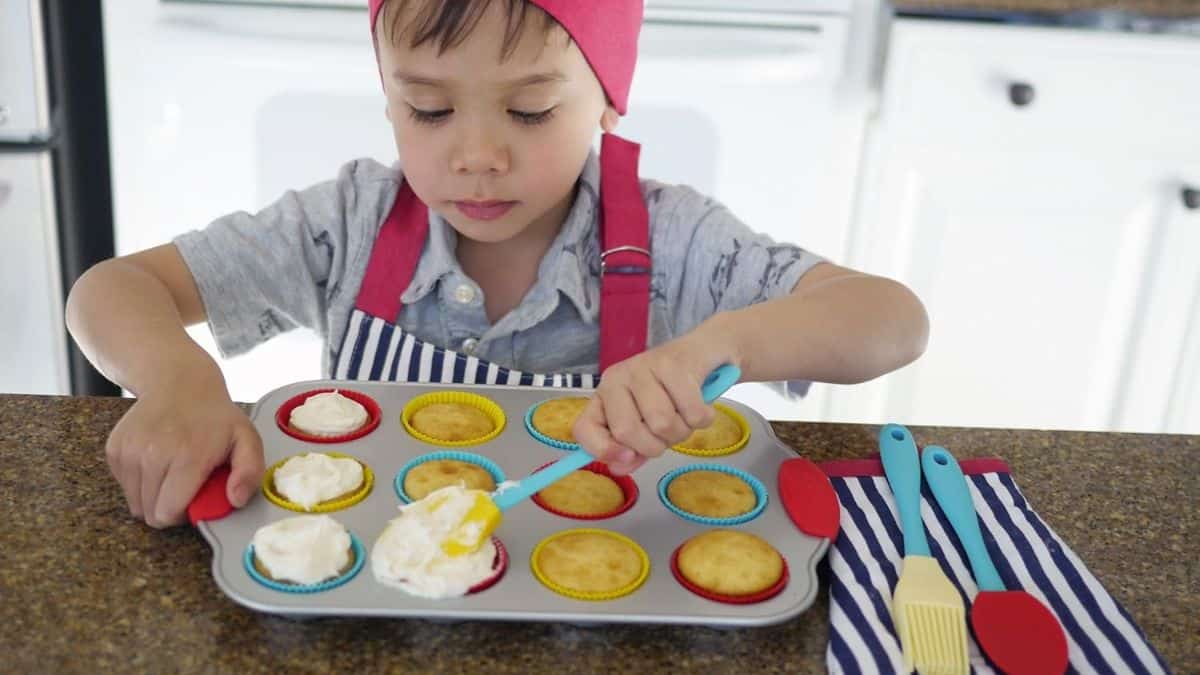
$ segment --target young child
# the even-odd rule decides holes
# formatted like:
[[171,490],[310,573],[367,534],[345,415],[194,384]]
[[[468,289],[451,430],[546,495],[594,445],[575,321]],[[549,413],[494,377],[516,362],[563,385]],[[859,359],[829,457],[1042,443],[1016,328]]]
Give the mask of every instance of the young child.
[[[372,380],[536,383],[591,387],[604,374],[573,432],[582,446],[624,474],[711,422],[714,412],[699,396],[705,374],[725,362],[740,366],[744,380],[862,382],[907,364],[923,353],[928,327],[922,303],[902,284],[839,267],[797,247],[755,234],[718,203],[690,189],[637,178],[638,146],[611,134],[627,105],[644,0],[369,0],[371,29],[399,161],[394,168],[363,159],[345,165],[336,180],[286,195],[258,214],[233,213],[166,245],[100,263],[80,278],[68,298],[67,317],[72,336],[100,371],[139,397],[108,438],[107,457],[134,516],[157,528],[182,522],[187,505],[213,468],[231,462],[228,498],[237,507],[251,498],[265,469],[261,440],[247,417],[232,403],[218,366],[185,332],[185,327],[206,319],[224,355],[238,354],[299,325],[318,331],[326,340],[325,367],[329,377]],[[598,157],[591,147],[598,128],[604,132]]]

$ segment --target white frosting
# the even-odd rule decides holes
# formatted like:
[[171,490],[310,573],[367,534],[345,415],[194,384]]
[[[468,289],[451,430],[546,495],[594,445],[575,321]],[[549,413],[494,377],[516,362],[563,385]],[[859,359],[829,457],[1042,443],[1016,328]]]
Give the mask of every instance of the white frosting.
[[323,453],[309,453],[302,456],[292,457],[274,472],[273,479],[276,491],[286,499],[308,510],[317,504],[356,490],[363,483],[363,467],[358,461],[348,458],[335,458]]
[[274,522],[257,530],[253,538],[254,555],[273,579],[301,584],[313,584],[336,577],[349,565],[351,557],[351,539],[346,529],[337,521],[326,515],[301,515]]
[[291,410],[289,421],[291,425],[301,430],[312,434],[333,436],[352,432],[363,426],[368,421],[368,414],[363,405],[335,391],[316,394],[307,398],[304,403]]
[[459,525],[474,503],[479,490],[469,490],[459,486],[447,486],[431,493],[421,500],[401,507],[401,514],[390,521],[372,548],[371,562],[374,575],[379,582],[421,597],[438,598],[462,596],[472,587],[492,576],[496,550],[495,543],[489,538],[476,552],[452,557],[443,552],[442,544]]

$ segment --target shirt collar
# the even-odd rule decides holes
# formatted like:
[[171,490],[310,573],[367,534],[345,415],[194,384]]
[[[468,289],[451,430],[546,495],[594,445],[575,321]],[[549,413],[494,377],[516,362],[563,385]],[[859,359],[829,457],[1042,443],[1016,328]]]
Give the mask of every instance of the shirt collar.
[[[513,330],[523,330],[543,320],[557,305],[556,295],[560,292],[572,302],[585,322],[592,323],[597,314],[598,280],[599,250],[595,235],[599,197],[600,164],[598,154],[592,150],[586,160],[577,185],[576,196],[561,229],[540,263],[538,278],[532,293],[525,302],[535,303],[541,311],[525,312],[519,321],[522,325],[512,326]],[[412,280],[401,299],[404,304],[414,304],[434,290],[443,277],[452,273],[463,273],[455,255],[457,233],[443,218],[431,209],[429,213],[429,235]],[[596,286],[597,290],[589,293],[589,286]]]

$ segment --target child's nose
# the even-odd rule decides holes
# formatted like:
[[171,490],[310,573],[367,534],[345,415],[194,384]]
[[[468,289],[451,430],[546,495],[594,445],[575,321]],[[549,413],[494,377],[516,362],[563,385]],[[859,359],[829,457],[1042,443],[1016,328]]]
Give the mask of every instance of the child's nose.
[[452,171],[457,174],[467,174],[506,173],[510,168],[510,159],[508,149],[496,136],[483,130],[475,130],[468,133],[452,156]]

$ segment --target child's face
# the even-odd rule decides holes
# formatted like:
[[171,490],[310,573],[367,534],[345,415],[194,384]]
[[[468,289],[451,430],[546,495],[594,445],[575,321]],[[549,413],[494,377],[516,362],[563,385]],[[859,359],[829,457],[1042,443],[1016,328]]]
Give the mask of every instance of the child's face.
[[[387,98],[387,113],[392,125],[404,174],[418,197],[447,220],[462,237],[490,244],[512,240],[525,234],[542,239],[557,231],[570,207],[576,184],[598,126],[615,127],[616,113],[608,108],[603,90],[577,46],[560,27],[545,31],[539,14],[527,20],[511,54],[502,60],[508,3],[492,2],[466,40],[439,55],[435,39],[412,49],[407,34],[393,42],[388,35],[390,18],[385,10],[377,25],[380,64]],[[401,15],[398,25],[405,26],[411,17]]]

